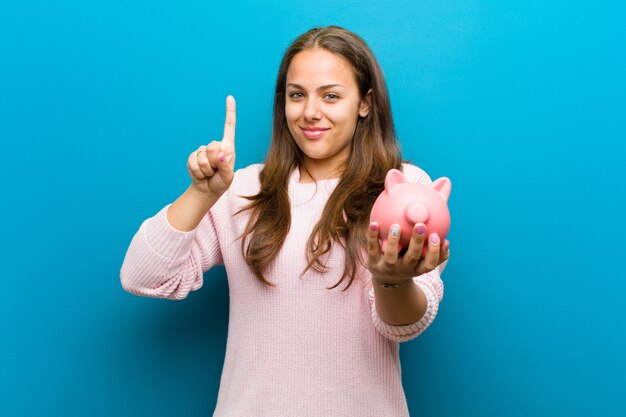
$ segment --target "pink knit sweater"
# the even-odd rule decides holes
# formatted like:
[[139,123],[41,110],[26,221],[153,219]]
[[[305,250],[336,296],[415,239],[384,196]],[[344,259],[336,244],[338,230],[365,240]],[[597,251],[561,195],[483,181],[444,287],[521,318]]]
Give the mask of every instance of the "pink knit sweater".
[[[402,384],[398,342],[411,340],[423,332],[435,318],[443,293],[443,284],[440,278],[445,263],[431,272],[414,278],[428,297],[428,310],[421,320],[410,325],[396,326],[384,323],[378,316],[369,272],[363,269],[347,291],[342,292],[346,281],[333,290],[325,289],[338,282],[342,274],[345,256],[339,245],[334,245],[327,262],[330,271],[324,275],[311,270],[299,278],[306,265],[305,252],[307,239],[338,179],[319,180],[317,193],[315,183],[300,183],[297,169],[290,175],[288,191],[291,204],[292,224],[282,250],[265,277],[278,285],[273,288],[262,285],[253,274],[242,257],[240,237],[247,223],[248,211],[234,217],[235,212],[249,201],[239,196],[256,194],[259,189],[258,175],[263,165],[256,164],[237,171],[230,188],[209,211],[195,230],[188,232],[177,231],[166,221],[167,206],[142,224],[132,240],[121,269],[121,282],[124,290],[136,295],[180,300],[203,285],[203,273],[215,265],[225,265],[229,285],[230,309],[226,354],[214,417],[291,417],[322,416],[327,417],[408,416],[408,408]],[[409,181],[432,182],[421,168],[405,164],[404,172]]]

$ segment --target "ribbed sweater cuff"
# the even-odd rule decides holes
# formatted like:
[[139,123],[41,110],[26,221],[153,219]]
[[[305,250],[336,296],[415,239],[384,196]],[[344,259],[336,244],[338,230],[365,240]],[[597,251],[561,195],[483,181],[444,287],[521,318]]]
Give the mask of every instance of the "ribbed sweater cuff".
[[186,232],[177,230],[171,225],[167,219],[167,211],[171,203],[163,208],[154,216],[148,219],[144,224],[143,230],[144,236],[151,248],[164,257],[171,260],[176,260],[182,257],[187,257],[189,252],[190,247],[196,234],[197,228],[191,231]]
[[416,282],[424,292],[427,298],[428,303],[426,312],[422,318],[417,322],[405,325],[392,325],[385,322],[381,319],[376,309],[374,291],[371,287],[369,297],[372,299],[371,307],[371,313],[373,322],[375,326],[383,335],[392,340],[398,342],[404,342],[412,339],[420,335],[433,321],[437,313],[439,303],[436,296],[427,285],[416,281]]

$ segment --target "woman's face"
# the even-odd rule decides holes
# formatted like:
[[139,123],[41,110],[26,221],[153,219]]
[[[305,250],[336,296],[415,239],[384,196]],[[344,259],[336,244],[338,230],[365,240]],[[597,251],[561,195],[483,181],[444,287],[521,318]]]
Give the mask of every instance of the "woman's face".
[[285,110],[288,127],[295,141],[304,154],[306,167],[317,180],[338,175],[337,169],[349,156],[351,143],[359,116],[364,117],[369,113],[371,94],[367,94],[364,100],[361,100],[352,67],[345,59],[324,49],[315,48],[304,50],[294,56],[287,72],[287,77]]

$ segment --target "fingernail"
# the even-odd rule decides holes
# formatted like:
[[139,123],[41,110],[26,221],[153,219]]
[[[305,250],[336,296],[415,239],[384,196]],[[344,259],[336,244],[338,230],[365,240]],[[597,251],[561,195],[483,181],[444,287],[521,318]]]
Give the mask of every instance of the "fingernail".
[[439,237],[436,233],[432,233],[430,237],[430,241],[434,244],[440,243],[439,242]]
[[391,233],[392,237],[398,237],[398,236],[400,232],[400,226],[396,224],[394,224],[391,229]]
[[425,234],[426,229],[425,225],[418,225],[415,230],[417,235],[421,236]]
[[379,227],[377,223],[373,222],[371,223],[370,224],[370,229],[372,232],[376,232],[377,231]]
[[223,163],[225,160],[225,156],[223,153],[220,157],[219,155],[219,161]]

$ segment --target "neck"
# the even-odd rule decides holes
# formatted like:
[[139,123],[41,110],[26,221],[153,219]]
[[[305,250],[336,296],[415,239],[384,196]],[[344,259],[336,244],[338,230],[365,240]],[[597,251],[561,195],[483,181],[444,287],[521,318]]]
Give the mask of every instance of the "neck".
[[299,183],[305,183],[314,182],[320,180],[339,178],[341,175],[341,171],[337,168],[332,168],[326,169],[317,166],[313,167],[309,165],[305,167],[301,165],[299,168],[300,178]]

